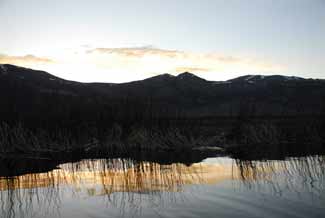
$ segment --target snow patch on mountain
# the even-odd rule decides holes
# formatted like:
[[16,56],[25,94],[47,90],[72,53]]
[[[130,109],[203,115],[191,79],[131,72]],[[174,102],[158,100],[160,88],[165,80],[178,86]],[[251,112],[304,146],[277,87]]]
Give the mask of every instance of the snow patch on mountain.
[[289,76],[275,75],[271,75],[267,76],[263,75],[247,75],[242,77],[243,80],[249,83],[257,82],[258,81],[270,79],[274,79],[276,78],[281,79],[285,81],[292,81],[296,80],[300,80],[304,79],[299,77],[293,76]]
[[246,77],[245,80],[248,81],[249,81],[255,78],[257,75],[250,75]]
[[3,75],[7,74],[7,67],[5,65],[1,64],[0,63],[0,68],[2,72],[2,74],[5,74]]
[[302,78],[294,76],[282,76],[287,80],[301,80]]

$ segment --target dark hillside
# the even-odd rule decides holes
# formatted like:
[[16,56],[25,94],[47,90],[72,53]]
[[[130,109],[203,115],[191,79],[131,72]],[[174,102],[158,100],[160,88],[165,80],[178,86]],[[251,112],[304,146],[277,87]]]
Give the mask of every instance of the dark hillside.
[[[139,81],[119,84],[106,83],[82,83],[64,80],[42,71],[37,71],[10,65],[0,65],[0,97],[1,101],[0,118],[1,124],[8,127],[1,128],[29,132],[23,136],[29,139],[33,136],[38,139],[43,138],[45,142],[60,139],[54,146],[60,146],[62,139],[69,139],[68,144],[79,144],[95,140],[130,139],[131,134],[137,145],[139,136],[148,134],[153,138],[176,137],[180,144],[193,143],[186,141],[191,136],[204,137],[208,135],[224,134],[229,131],[242,133],[248,130],[246,124],[253,125],[253,129],[260,125],[269,127],[273,125],[280,126],[284,123],[288,126],[296,126],[297,120],[308,120],[312,123],[310,132],[324,127],[323,117],[325,106],[325,80],[306,79],[294,77],[250,75],[237,78],[227,81],[208,81],[186,72],[177,76],[165,74]],[[8,147],[17,139],[11,139],[12,133],[6,142]],[[163,134],[158,137],[152,131],[163,130]],[[264,120],[272,120],[271,124],[265,124]],[[141,129],[140,133],[134,133],[134,129]],[[302,128],[299,133],[303,134],[307,131]],[[237,133],[235,138],[242,134]],[[229,134],[230,139],[235,139]],[[296,120],[292,122],[287,120]]]

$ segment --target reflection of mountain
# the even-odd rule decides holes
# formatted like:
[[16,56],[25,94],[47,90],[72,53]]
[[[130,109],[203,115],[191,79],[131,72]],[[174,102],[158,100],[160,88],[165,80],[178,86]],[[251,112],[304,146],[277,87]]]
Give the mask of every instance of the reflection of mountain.
[[[205,184],[226,184],[231,182],[233,189],[242,188],[260,193],[275,195],[279,193],[310,193],[314,199],[324,193],[325,186],[324,156],[308,156],[310,157],[292,158],[282,161],[243,161],[226,158],[212,158],[200,163],[189,166],[177,163],[165,165],[149,162],[134,161],[130,159],[111,159],[89,160],[60,165],[60,169],[45,173],[28,174],[11,178],[0,178],[0,214],[4,217],[16,217],[15,214],[22,214],[28,217],[34,217],[35,204],[39,207],[43,215],[48,213],[48,210],[59,210],[61,201],[71,195],[74,196],[73,201],[80,197],[84,198],[98,196],[108,200],[107,204],[114,204],[123,211],[125,204],[131,204],[134,210],[142,207],[141,195],[143,194],[149,198],[156,197],[158,206],[165,201],[176,202],[176,194],[184,195],[189,185],[208,187],[218,190],[218,186],[205,186]],[[192,198],[196,193],[191,193]]]
[[63,185],[69,185],[79,189],[93,187],[98,187],[107,194],[115,192],[143,192],[168,191],[176,191],[181,190],[182,186],[190,184],[213,184],[226,180],[235,179],[239,179],[244,181],[277,180],[276,176],[280,175],[289,177],[292,176],[304,178],[306,181],[311,180],[319,180],[323,179],[325,161],[323,156],[310,156],[308,157],[292,158],[281,161],[258,161],[234,160],[227,158],[212,158],[212,162],[204,162],[193,164],[189,166],[177,163],[166,165],[150,162],[135,161],[131,159],[109,159],[85,160],[74,163],[68,163],[60,165],[58,169],[45,173],[41,173],[29,174],[6,179],[4,178],[0,179],[0,190],[48,187],[57,187]]
[[93,161],[87,160],[75,163],[59,165],[59,169],[46,173],[30,174],[19,176],[13,179],[8,180],[4,179],[0,180],[0,190],[32,188],[48,187],[64,185],[70,185],[76,188],[86,188],[100,186],[101,192],[108,194],[114,192],[144,192],[167,191],[176,191],[184,185],[189,184],[215,183],[226,179],[230,179],[234,176],[231,168],[231,164],[224,165],[220,164],[206,164],[202,163],[189,166],[182,164],[161,165],[157,163],[147,162],[136,162],[126,159],[103,159]]

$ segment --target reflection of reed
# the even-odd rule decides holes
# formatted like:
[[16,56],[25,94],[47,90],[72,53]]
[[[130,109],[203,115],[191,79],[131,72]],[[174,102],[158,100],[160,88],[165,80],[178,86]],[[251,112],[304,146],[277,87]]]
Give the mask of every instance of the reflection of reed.
[[[167,165],[161,165],[157,163],[136,161],[129,159],[102,159],[98,160],[86,160],[79,162],[60,165],[60,168],[47,173],[29,174],[12,178],[0,178],[0,183],[1,211],[8,217],[14,217],[15,213],[25,214],[32,213],[34,206],[51,209],[60,202],[62,187],[67,187],[75,194],[79,194],[88,196],[101,195],[106,196],[110,204],[116,204],[121,210],[126,201],[136,209],[141,203],[141,199],[135,197],[140,193],[144,193],[148,196],[158,196],[163,191],[170,194],[169,198],[173,198],[173,193],[181,191],[184,185],[192,184],[211,183],[216,183],[217,181],[231,178],[230,170],[221,165],[195,164],[188,166],[178,163]],[[122,193],[122,198],[112,196],[113,192],[118,192]],[[26,209],[22,212],[20,209]],[[33,214],[28,214],[27,217]]]
[[308,157],[290,158],[284,161],[246,161],[236,160],[236,166],[238,170],[240,178],[245,186],[251,189],[253,188],[261,190],[261,188],[265,189],[265,184],[272,189],[270,191],[281,196],[284,191],[296,192],[294,193],[307,192],[313,194],[313,196],[317,196],[321,193],[325,191],[325,156],[306,156]]
[[[213,184],[228,180],[239,180],[240,185],[265,192],[266,183],[273,193],[282,193],[284,187],[288,190],[298,192],[304,190],[317,193],[324,192],[325,159],[324,155],[299,158],[291,158],[285,161],[243,161],[239,160],[224,162],[200,163],[189,166],[177,163],[166,165],[150,162],[135,161],[131,159],[112,159],[84,160],[79,162],[60,165],[60,168],[47,173],[29,174],[12,178],[0,178],[0,211],[1,217],[13,218],[17,214],[22,214],[26,217],[33,217],[40,213],[59,213],[60,202],[65,191],[71,192],[76,196],[106,196],[109,204],[120,208],[122,214],[126,204],[134,210],[140,210],[142,193],[148,197],[152,196],[159,198],[159,202],[152,200],[152,203],[162,205],[162,201],[167,199],[172,201],[176,194],[182,191],[185,186],[191,184]],[[118,192],[118,195],[112,194]]]
[[[1,217],[7,218],[22,217],[36,217],[39,211],[35,210],[34,209],[35,204],[42,208],[42,213],[46,214],[49,213],[58,213],[58,206],[60,202],[59,193],[58,187],[54,186],[53,183],[49,186],[46,185],[50,184],[42,179],[37,175],[27,175],[22,182],[17,178],[10,178],[0,179],[0,199],[1,209],[0,211]],[[52,177],[51,173],[48,173],[50,179]],[[33,181],[36,186],[32,185]]]
[[61,169],[52,171],[48,173],[30,174],[16,177],[9,180],[5,179],[0,179],[0,190],[49,187],[57,187],[63,184],[68,185],[72,185],[77,188],[100,185],[105,194],[109,194],[115,192],[145,192],[170,191],[179,191],[182,186],[189,184],[211,183],[225,177],[230,178],[230,173],[222,165],[195,164],[188,166],[181,164],[161,165],[157,163],[147,162],[137,162],[130,159],[104,159],[92,161],[87,160],[76,163],[64,164],[60,166]]

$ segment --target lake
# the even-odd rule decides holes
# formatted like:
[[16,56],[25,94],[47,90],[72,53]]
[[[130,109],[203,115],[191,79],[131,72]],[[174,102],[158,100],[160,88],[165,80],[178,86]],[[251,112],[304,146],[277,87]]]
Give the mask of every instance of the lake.
[[[166,163],[128,158],[92,159],[85,159],[69,163],[53,164],[50,168],[42,166],[38,168],[29,166],[30,172],[15,161],[3,163],[1,169],[2,175],[0,182],[0,218],[73,217],[86,218],[119,217],[244,217],[325,217],[325,156],[319,155],[312,156],[292,157],[281,160],[242,160],[229,157],[210,157],[191,163],[170,162]],[[8,176],[11,167],[21,168],[18,174]]]

